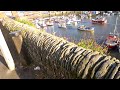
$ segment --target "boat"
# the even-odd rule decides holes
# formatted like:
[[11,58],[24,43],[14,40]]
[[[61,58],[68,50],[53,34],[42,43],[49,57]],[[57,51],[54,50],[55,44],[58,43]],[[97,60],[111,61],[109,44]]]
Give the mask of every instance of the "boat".
[[92,23],[95,24],[102,24],[107,23],[107,19],[104,18],[106,17],[98,17],[94,19],[92,19]]
[[60,21],[59,19],[58,28],[67,28],[66,23],[67,22],[63,19],[61,19]]
[[107,37],[105,43],[107,45],[108,49],[112,49],[113,48],[118,47],[119,43],[119,35],[116,29],[116,28],[118,17],[116,19],[115,30],[114,28],[114,33],[110,33]]
[[66,22],[66,25],[71,25],[71,21],[70,20]]
[[110,16],[112,14],[108,13],[107,12],[107,16]]
[[59,19],[57,17],[54,21],[55,23],[59,23]]
[[107,47],[111,49],[112,48],[117,47],[118,43],[118,36],[114,34],[109,34],[107,37],[105,44],[107,45]]
[[83,25],[82,25],[77,28],[77,29],[81,31],[92,31],[93,32],[94,31],[94,27],[87,26]]
[[67,21],[66,22],[66,26],[72,26],[73,21],[69,20]]
[[42,29],[43,28],[48,26],[44,23],[40,25]]
[[112,14],[108,12],[107,13],[103,13],[104,16],[110,16]]
[[77,20],[77,16],[75,14],[72,18],[72,20],[73,22]]
[[44,19],[40,19],[38,23],[38,25],[42,28],[47,27],[47,26]]
[[46,24],[48,26],[53,26],[55,24],[51,21],[47,21]]
[[58,23],[58,27],[61,28],[67,28],[66,25],[66,23]]
[[41,29],[40,28],[39,20],[37,18],[34,22],[35,25],[37,29]]
[[78,24],[78,22],[74,22],[74,25],[77,26]]

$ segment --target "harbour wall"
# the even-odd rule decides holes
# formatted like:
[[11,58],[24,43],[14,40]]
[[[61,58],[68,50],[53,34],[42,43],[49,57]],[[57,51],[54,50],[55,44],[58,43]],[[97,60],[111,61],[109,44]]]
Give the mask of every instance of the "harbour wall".
[[64,39],[50,34],[46,32],[35,28],[25,24],[23,24],[9,18],[5,17],[6,18],[3,18],[1,22],[2,26],[11,32],[18,30],[21,30],[22,40],[23,41],[22,44],[23,52],[25,52],[24,57],[28,57],[25,59],[29,59],[27,61],[31,63],[36,63],[43,66],[48,69],[48,73],[51,69],[52,73],[50,74],[53,75],[57,78],[64,77],[64,78],[83,79],[119,79],[120,77],[120,61],[117,59],[113,57],[105,55],[100,54],[99,52],[86,49],[82,47],[79,47],[75,44],[65,40]]

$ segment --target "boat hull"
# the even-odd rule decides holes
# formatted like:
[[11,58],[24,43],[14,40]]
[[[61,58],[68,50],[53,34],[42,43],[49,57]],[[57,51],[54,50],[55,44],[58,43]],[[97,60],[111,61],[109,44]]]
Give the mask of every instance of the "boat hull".
[[95,30],[89,30],[79,29],[77,30],[84,31],[93,32]]
[[67,28],[67,27],[62,25],[58,25],[58,28]]
[[101,20],[92,20],[92,23],[95,24],[103,24],[107,23],[107,20],[101,21],[103,20],[99,21]]
[[115,45],[109,45],[111,44],[107,45],[108,49],[112,49],[117,48],[117,44]]
[[78,27],[77,29],[81,31],[85,31],[94,32],[94,28],[89,28],[88,30],[88,27]]
[[109,36],[106,41],[105,43],[106,45],[109,49],[116,48],[119,44],[117,38],[112,37],[114,36]]

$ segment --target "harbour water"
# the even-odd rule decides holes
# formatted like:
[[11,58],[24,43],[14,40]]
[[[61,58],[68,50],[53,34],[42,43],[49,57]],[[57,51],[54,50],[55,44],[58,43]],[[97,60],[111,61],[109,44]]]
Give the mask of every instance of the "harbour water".
[[[54,26],[47,27],[46,31],[49,33],[54,34],[57,36],[62,37],[64,37],[69,41],[77,43],[81,40],[80,39],[84,38],[88,38],[92,37],[90,38],[95,38],[95,40],[99,43],[103,43],[105,40],[107,36],[111,31],[112,33],[115,27],[116,19],[117,15],[112,15],[110,16],[106,16],[107,22],[107,23],[103,25],[97,24],[93,24],[91,23],[91,19],[83,19],[82,22],[81,21],[78,25],[82,24],[83,25],[93,26],[95,29],[94,33],[82,31],[77,30],[77,26],[73,25],[72,26],[68,26],[67,29],[58,28],[58,27],[57,23],[54,23]],[[111,50],[110,53],[113,57],[114,56],[120,60],[120,53],[118,53],[118,50]],[[117,30],[120,35],[120,16],[118,16],[119,18],[117,22],[118,22],[117,26]]]

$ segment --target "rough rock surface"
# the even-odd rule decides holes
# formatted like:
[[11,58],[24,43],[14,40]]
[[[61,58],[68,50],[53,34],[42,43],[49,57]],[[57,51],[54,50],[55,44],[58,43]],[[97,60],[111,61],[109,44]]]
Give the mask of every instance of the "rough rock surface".
[[[101,55],[100,56],[99,52],[94,52],[91,50],[86,49],[81,47],[79,47],[73,43],[67,41],[63,39],[39,30],[30,26],[20,23],[9,18],[4,18],[2,22],[1,22],[3,26],[7,28],[10,32],[18,30],[21,30],[22,35],[23,39],[23,45],[25,48],[26,52],[27,52],[25,56],[28,56],[32,62],[38,63],[42,65],[47,68],[53,68],[50,70],[53,70],[56,77],[57,77],[58,73],[61,75],[63,75],[63,74],[67,77],[73,78],[94,79],[92,78],[99,79],[104,79],[102,78],[109,79],[119,79],[120,77],[120,61],[115,58],[111,58],[111,56]],[[67,73],[68,71],[70,74],[70,75]]]

